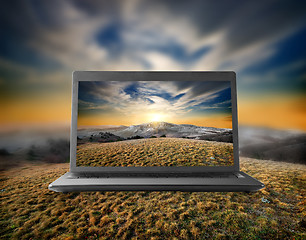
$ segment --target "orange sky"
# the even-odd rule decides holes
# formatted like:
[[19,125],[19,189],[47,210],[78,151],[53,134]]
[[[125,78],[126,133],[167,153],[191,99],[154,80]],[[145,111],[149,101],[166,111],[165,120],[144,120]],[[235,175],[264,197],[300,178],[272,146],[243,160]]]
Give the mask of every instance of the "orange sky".
[[138,116],[134,116],[132,115],[127,118],[117,118],[105,117],[97,118],[97,116],[89,117],[83,117],[78,119],[78,126],[86,126],[92,125],[90,126],[103,125],[135,125],[149,122],[160,121],[168,122],[178,124],[191,124],[199,126],[205,126],[221,128],[232,128],[232,123],[227,116],[222,115],[218,115],[203,117],[184,118],[180,119],[176,119],[169,117],[164,117],[156,118],[153,113],[151,117],[145,116],[142,117]]
[[273,96],[259,97],[251,99],[239,99],[238,116],[238,120],[240,124],[245,124],[255,126],[264,126],[279,129],[297,129],[301,130],[306,131],[306,96],[300,95],[293,96],[291,95],[284,96],[284,95],[275,95]]
[[71,116],[71,105],[70,96],[60,96],[56,97],[42,96],[38,97],[36,96],[34,97],[29,97],[20,99],[16,98],[6,102],[2,102],[0,106],[1,110],[0,121],[0,125],[4,126],[8,124],[11,125],[24,125],[36,123],[40,124],[43,123],[49,124],[48,123],[60,122],[65,123],[70,122]]
[[[298,129],[306,131],[306,96],[294,96],[290,95],[285,96],[276,95],[249,99],[240,98],[238,106],[238,116],[239,124],[244,124],[256,126],[263,126],[281,129]],[[36,98],[16,99],[13,101],[1,103],[1,109],[0,122],[1,128],[5,128],[9,125],[24,126],[35,123],[42,124],[50,124],[62,122],[64,124],[70,123],[71,113],[70,96],[60,96],[56,98],[52,97],[39,98],[39,100]],[[203,122],[217,127],[221,126],[230,128],[229,123],[223,116],[203,119]],[[194,123],[192,124],[202,125],[200,119],[193,119]],[[177,123],[187,123],[185,122],[181,122],[177,121]],[[117,124],[115,121],[113,125]],[[82,125],[82,122],[78,122]]]

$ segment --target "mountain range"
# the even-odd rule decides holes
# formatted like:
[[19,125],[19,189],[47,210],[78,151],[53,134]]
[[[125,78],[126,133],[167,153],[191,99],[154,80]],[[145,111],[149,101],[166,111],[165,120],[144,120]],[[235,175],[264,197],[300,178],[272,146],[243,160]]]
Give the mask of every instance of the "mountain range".
[[[102,129],[97,128],[91,129],[82,129],[78,130],[78,136],[79,140],[86,138],[91,137],[91,139],[102,138],[105,136],[105,132],[110,133],[123,139],[134,138],[137,136],[142,138],[159,137],[182,138],[186,138],[204,140],[218,141],[223,142],[232,142],[232,130],[223,128],[203,127],[193,125],[189,124],[176,124],[164,122],[151,122],[137,125],[125,126],[120,126],[116,127],[112,126],[108,129],[105,125]],[[112,138],[116,138],[113,135]]]

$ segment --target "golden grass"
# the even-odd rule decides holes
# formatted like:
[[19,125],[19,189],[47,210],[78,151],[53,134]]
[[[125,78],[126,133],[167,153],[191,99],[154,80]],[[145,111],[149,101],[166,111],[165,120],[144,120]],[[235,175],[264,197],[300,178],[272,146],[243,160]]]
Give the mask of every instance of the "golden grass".
[[233,145],[229,143],[216,142],[190,139],[176,138],[155,138],[151,139],[132,140],[108,143],[90,143],[77,146],[77,166],[226,166],[233,165]]
[[166,192],[90,192],[65,194],[52,192],[47,189],[47,185],[70,169],[68,164],[57,164],[27,165],[9,170],[1,173],[1,216],[0,233],[1,239],[216,239],[306,239],[305,228],[305,184],[306,178],[304,165],[280,163],[271,161],[248,159],[241,159],[242,169],[265,183],[267,187],[261,191],[249,194],[245,193]]

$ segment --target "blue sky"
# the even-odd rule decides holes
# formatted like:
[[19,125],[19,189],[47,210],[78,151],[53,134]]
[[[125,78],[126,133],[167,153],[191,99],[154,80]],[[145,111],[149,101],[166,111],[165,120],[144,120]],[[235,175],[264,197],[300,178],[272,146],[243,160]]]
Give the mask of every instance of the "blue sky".
[[[205,125],[205,118],[225,118],[227,122],[231,117],[231,95],[230,82],[204,82],[182,81],[178,82],[170,81],[162,82],[158,81],[142,82],[79,82],[79,119],[82,119],[83,125],[114,125],[119,122],[121,126],[156,121],[166,121],[174,123],[184,123],[192,124],[199,123],[199,119],[202,118]],[[87,117],[88,123],[84,124]]]
[[[71,72],[75,70],[225,70],[237,71],[238,95],[240,100],[251,99],[261,96],[306,95],[306,1],[267,0],[253,1],[238,0],[202,1],[143,0],[113,1],[93,1],[71,0],[63,1],[31,0],[27,1],[13,0],[3,2],[0,11],[0,95],[1,101],[8,102],[15,98],[31,99],[33,104],[43,98],[50,106],[54,98],[62,100],[70,110],[70,102]],[[306,110],[300,109],[306,115]]]
[[[77,69],[110,70],[108,69],[141,70],[235,70],[241,75],[242,91],[248,91],[249,85],[260,90],[264,82],[260,80],[262,75],[279,68],[284,68],[295,64],[296,68],[288,70],[287,74],[291,77],[291,90],[301,89],[299,78],[305,83],[305,61],[306,51],[304,45],[306,38],[306,5],[304,1],[218,1],[218,4],[210,1],[191,1],[187,3],[175,3],[173,1],[105,1],[10,1],[2,4],[1,19],[0,60],[2,80],[13,78],[10,73],[11,68],[28,75],[32,68],[37,74],[51,75],[55,72],[66,72]],[[280,78],[277,90],[288,88],[282,79],[283,73],[276,77]],[[256,83],[249,83],[247,79],[257,77]],[[24,69],[17,70],[21,65]],[[273,86],[268,86],[273,92]]]

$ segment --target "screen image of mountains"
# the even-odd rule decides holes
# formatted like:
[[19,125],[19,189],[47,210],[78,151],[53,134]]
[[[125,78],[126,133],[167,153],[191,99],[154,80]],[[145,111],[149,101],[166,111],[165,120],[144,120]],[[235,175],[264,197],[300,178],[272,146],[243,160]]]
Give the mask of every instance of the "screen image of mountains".
[[177,82],[173,81],[129,82],[90,82],[84,81],[79,84],[77,147],[77,166],[109,166],[114,167],[125,166],[233,166],[233,143],[232,128],[231,95],[230,82],[224,81],[215,82],[211,81],[195,82],[189,81]]

